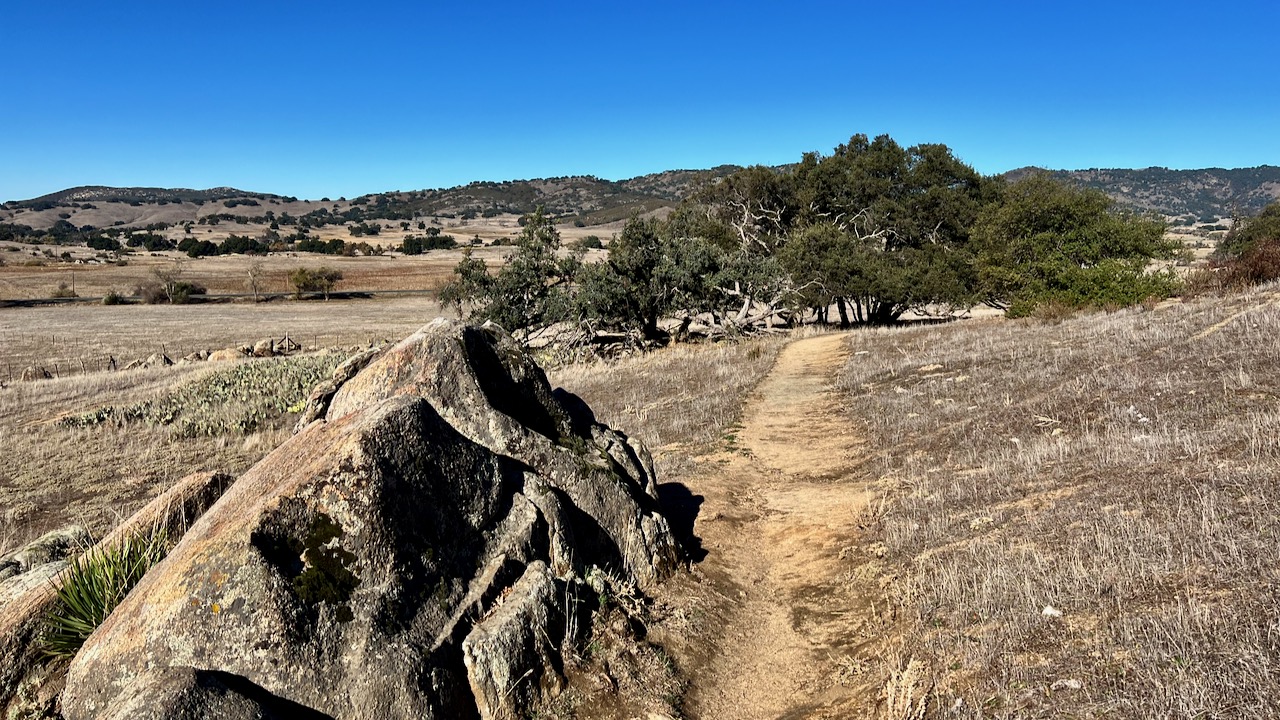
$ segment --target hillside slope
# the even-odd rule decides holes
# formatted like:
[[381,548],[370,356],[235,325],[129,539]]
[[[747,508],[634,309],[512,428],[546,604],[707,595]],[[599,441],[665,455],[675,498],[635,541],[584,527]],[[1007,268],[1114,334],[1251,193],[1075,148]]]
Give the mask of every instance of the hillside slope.
[[[1175,170],[1164,168],[1063,170],[1049,171],[1056,179],[1103,191],[1125,206],[1142,211],[1150,211],[1169,216],[1192,216],[1207,223],[1219,218],[1256,215],[1265,205],[1280,199],[1280,166],[1261,165],[1257,167],[1233,169],[1212,168],[1193,170]],[[1039,168],[1023,168],[1004,174],[1007,179],[1017,179]]]

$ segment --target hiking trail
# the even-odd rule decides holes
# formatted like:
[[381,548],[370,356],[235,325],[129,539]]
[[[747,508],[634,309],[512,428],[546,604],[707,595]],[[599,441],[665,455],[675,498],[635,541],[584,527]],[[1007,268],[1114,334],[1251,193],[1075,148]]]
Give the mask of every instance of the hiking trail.
[[706,556],[694,561],[693,613],[703,615],[701,637],[671,648],[691,679],[684,709],[692,720],[762,720],[766,718],[843,718],[870,715],[878,686],[864,675],[858,651],[879,638],[873,602],[877,595],[859,579],[858,564],[852,560],[873,495],[851,470],[864,442],[847,420],[839,395],[830,386],[850,355],[848,333],[802,338],[784,347],[773,368],[745,403],[740,430],[729,438],[729,449],[700,462],[701,471],[686,479],[688,490],[701,500],[693,530]]

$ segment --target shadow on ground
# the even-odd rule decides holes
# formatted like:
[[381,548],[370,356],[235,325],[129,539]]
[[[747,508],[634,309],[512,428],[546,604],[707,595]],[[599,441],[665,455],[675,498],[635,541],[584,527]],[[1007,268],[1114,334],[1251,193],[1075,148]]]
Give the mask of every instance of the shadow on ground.
[[671,482],[658,485],[659,500],[664,513],[669,520],[673,532],[690,561],[697,563],[702,561],[707,555],[700,539],[694,533],[695,522],[704,500],[703,496],[694,494],[687,486],[677,482]]

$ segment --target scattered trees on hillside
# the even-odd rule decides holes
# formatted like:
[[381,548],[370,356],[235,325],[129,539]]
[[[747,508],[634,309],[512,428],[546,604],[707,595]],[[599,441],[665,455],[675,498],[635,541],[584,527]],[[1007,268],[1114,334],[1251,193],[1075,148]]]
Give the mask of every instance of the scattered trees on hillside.
[[438,227],[427,228],[424,236],[409,234],[403,238],[400,251],[407,255],[418,255],[430,250],[443,249],[452,249],[458,246],[453,235],[444,235]]

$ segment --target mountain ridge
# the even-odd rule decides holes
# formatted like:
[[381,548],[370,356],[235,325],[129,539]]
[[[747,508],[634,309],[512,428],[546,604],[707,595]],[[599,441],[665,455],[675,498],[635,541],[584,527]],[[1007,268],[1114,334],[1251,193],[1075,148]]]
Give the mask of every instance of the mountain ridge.
[[[27,200],[8,201],[0,205],[0,221],[51,224],[48,211],[66,208],[83,208],[94,203],[121,203],[132,207],[169,204],[198,206],[193,216],[207,213],[198,207],[218,202],[227,209],[245,206],[331,203],[358,210],[364,217],[406,220],[427,216],[491,217],[504,214],[525,214],[539,207],[561,220],[591,226],[675,206],[703,184],[736,171],[741,166],[723,165],[712,168],[668,170],[615,181],[588,175],[499,181],[478,181],[448,188],[373,193],[334,203],[327,197],[317,201],[301,201],[292,196],[243,190],[226,186],[204,189],[143,187],[77,186]],[[1008,171],[999,176],[1013,181],[1034,172],[1046,172],[1056,179],[1082,187],[1100,189],[1124,208],[1192,221],[1210,222],[1218,218],[1255,215],[1269,203],[1280,199],[1280,167],[1266,164],[1248,168],[1212,168],[1176,170],[1160,167],[1138,169],[1106,168],[1055,170],[1029,166]],[[773,168],[781,172],[792,166],[786,165]]]

